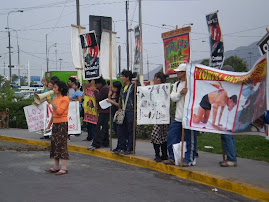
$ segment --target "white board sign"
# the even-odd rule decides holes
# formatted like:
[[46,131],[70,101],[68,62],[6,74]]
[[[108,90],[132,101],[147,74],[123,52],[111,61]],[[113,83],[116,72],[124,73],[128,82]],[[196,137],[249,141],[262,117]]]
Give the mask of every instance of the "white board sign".
[[29,132],[40,131],[38,130],[44,129],[44,125],[45,107],[45,103],[43,103],[38,106],[32,105],[24,107],[24,111],[28,127]]
[[170,83],[166,83],[168,84],[162,84],[150,86],[139,86],[137,89],[137,124],[139,125],[150,124],[169,124],[170,122],[170,90],[171,86]]

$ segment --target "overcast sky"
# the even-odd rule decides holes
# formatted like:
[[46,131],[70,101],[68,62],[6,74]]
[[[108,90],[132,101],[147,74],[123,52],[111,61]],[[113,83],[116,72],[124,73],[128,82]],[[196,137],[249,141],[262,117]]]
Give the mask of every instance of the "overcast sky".
[[[161,37],[161,33],[168,31],[173,27],[163,27],[162,24],[181,27],[185,24],[193,23],[191,37],[191,59],[196,60],[204,58],[209,58],[209,44],[201,41],[208,41],[209,36],[205,17],[207,14],[218,10],[218,16],[223,35],[225,51],[232,50],[240,46],[247,46],[252,43],[260,40],[266,33],[266,27],[269,27],[269,0],[263,0],[187,0],[183,1],[149,0],[144,0],[142,3],[144,62],[145,73],[146,71],[147,52],[150,69],[156,68],[159,64],[163,64],[163,46]],[[4,62],[8,66],[8,48],[8,34],[6,30],[8,18],[10,28],[17,30],[17,32],[11,30],[11,44],[13,48],[12,59],[12,64],[18,64],[17,45],[17,33],[18,35],[18,42],[20,49],[20,63],[25,65],[29,61],[32,76],[40,76],[42,67],[46,71],[46,42],[45,37],[48,33],[48,48],[57,42],[57,47],[51,47],[49,53],[49,70],[52,71],[56,70],[56,55],[57,57],[57,70],[60,66],[59,58],[63,59],[61,65],[63,70],[69,71],[74,70],[71,54],[70,41],[70,24],[76,24],[76,11],[75,0],[7,0],[0,0],[1,5],[0,12],[0,57],[0,74],[3,75],[3,68]],[[113,21],[113,30],[117,32],[117,43],[122,46],[122,67],[126,69],[126,50],[125,52],[126,41],[125,1],[121,0],[80,0],[80,16],[82,25],[89,29],[89,15],[96,15],[112,17]],[[138,2],[135,0],[129,1],[129,28],[134,28],[138,23]],[[8,12],[18,10],[19,8],[25,11],[22,13]],[[134,42],[134,34],[132,34],[132,42]],[[27,71],[22,71],[25,76]],[[18,73],[15,69],[13,73]]]

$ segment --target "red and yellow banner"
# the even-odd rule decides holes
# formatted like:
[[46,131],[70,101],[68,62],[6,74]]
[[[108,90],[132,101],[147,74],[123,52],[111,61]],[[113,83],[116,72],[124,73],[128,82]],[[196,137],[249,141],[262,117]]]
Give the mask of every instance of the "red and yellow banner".
[[262,57],[254,66],[251,71],[243,73],[225,71],[216,69],[202,65],[195,65],[189,64],[187,72],[188,86],[188,92],[185,100],[183,124],[185,128],[201,131],[225,134],[252,134],[266,136],[266,125],[264,124],[262,116],[266,110],[266,84],[267,62],[266,58]]

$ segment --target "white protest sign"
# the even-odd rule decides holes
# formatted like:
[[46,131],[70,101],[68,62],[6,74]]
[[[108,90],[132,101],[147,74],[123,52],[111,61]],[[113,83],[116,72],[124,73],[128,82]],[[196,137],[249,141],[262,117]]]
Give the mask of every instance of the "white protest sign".
[[28,128],[30,132],[38,131],[42,129],[44,129],[44,124],[45,106],[47,104],[43,103],[38,106],[32,105],[24,107],[24,111],[28,127]]
[[[79,102],[77,101],[73,101],[69,103],[68,120],[68,134],[80,134],[81,132],[80,116],[79,109]],[[52,116],[52,106],[48,104],[46,106],[46,115],[44,121],[44,130],[46,129],[49,123]],[[51,135],[51,130],[50,132],[43,134],[46,136]],[[51,128],[52,130],[52,125]]]
[[[32,105],[24,107],[24,110],[26,118],[29,131],[29,132],[33,132],[43,130],[45,131],[51,119],[53,110],[51,105],[46,102],[44,102],[38,106]],[[68,119],[68,134],[80,134],[81,132],[80,114],[79,111],[79,103],[80,102],[76,101],[74,102],[70,102],[69,106]],[[46,136],[51,135],[51,131],[49,132],[44,134],[44,136]]]
[[150,86],[139,86],[137,89],[137,124],[139,125],[150,124],[169,124],[170,122],[170,90],[171,86],[170,83],[166,83],[168,84],[162,84]]

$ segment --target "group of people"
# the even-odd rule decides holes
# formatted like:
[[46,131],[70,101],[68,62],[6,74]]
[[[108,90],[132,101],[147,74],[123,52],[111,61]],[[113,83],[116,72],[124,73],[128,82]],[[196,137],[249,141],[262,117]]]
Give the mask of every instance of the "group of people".
[[[124,70],[121,74],[121,79],[122,83],[118,81],[111,83],[112,87],[101,77],[97,79],[88,81],[84,86],[84,94],[80,89],[80,83],[74,78],[70,78],[67,85],[55,77],[50,80],[47,85],[47,90],[54,90],[54,95],[46,99],[53,106],[53,113],[52,118],[47,128],[50,128],[53,122],[52,131],[50,157],[55,159],[54,167],[45,171],[58,175],[67,174],[66,162],[69,158],[67,147],[68,129],[68,109],[70,101],[79,101],[80,105],[80,109],[83,113],[84,106],[91,106],[96,112],[96,117],[89,119],[93,121],[86,121],[88,136],[84,141],[89,141],[92,143],[87,150],[94,150],[102,147],[109,147],[109,137],[108,133],[109,125],[109,120],[113,125],[113,129],[118,139],[117,145],[113,152],[115,154],[123,154],[128,155],[133,153],[134,127],[134,118],[135,105],[134,98],[135,85],[132,81],[133,75],[131,71]],[[155,161],[175,165],[175,158],[173,150],[173,145],[177,143],[181,142],[182,130],[182,124],[185,95],[187,93],[186,82],[186,64],[181,64],[174,70],[177,74],[178,81],[173,84],[173,89],[170,96],[172,101],[176,103],[176,108],[175,119],[170,125],[164,124],[154,124],[151,136],[151,140],[155,153]],[[185,134],[186,148],[182,166],[192,166],[196,164],[197,150],[197,132],[193,130],[184,129]],[[223,144],[224,149],[227,155],[227,159],[220,162],[221,166],[225,167],[237,165],[236,159],[235,142],[233,135],[222,135],[221,139]],[[153,85],[166,83],[166,74],[159,72],[154,75]],[[123,124],[116,124],[113,120],[114,115],[122,111],[126,112],[125,113]],[[102,108],[98,102],[105,100],[111,104],[111,116],[109,108]],[[86,104],[83,104],[84,96],[89,96],[93,99],[88,100]],[[59,163],[62,158],[62,164],[61,169]],[[113,117],[110,121],[108,117]]]

